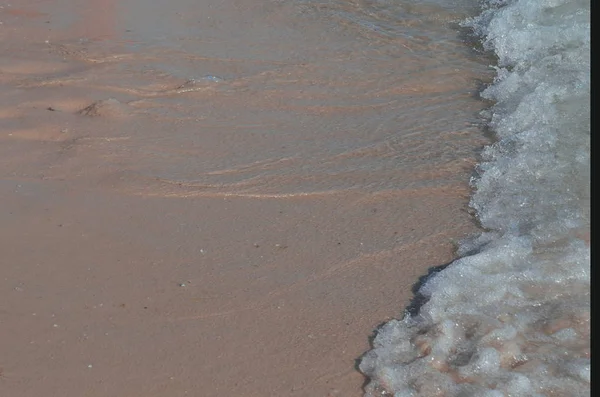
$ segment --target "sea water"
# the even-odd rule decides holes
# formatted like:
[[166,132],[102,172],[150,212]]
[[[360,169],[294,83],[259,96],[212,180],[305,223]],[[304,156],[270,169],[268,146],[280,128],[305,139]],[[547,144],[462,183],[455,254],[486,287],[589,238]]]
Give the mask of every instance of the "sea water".
[[[370,329],[408,295],[414,274],[450,255],[448,239],[466,233],[467,214],[459,210],[475,153],[485,141],[476,116],[488,101],[495,104],[484,116],[498,140],[484,152],[475,178],[472,205],[485,232],[460,246],[461,259],[430,277],[418,294],[407,316],[380,329],[372,351],[361,360],[368,395],[523,395],[580,395],[589,393],[589,2],[484,2],[482,16],[464,22],[464,30],[474,32],[485,43],[472,50],[454,24],[482,12],[475,0],[210,0],[78,2],[63,0],[2,5],[1,169],[5,207],[4,290],[10,314],[4,385],[9,395],[87,394],[120,395],[180,395],[197,391],[204,396],[239,395],[356,396],[362,381],[352,368]],[[497,67],[497,81],[476,98],[476,80],[493,76],[487,64]]]
[[590,213],[590,0],[486,0],[481,3],[482,14],[462,22],[482,40],[483,49],[497,55],[496,78],[481,94],[482,98],[492,101],[493,105],[484,115],[497,140],[485,149],[472,181],[474,192],[470,203],[484,231],[481,235],[462,243],[458,251],[460,258],[444,269],[434,272],[419,289],[419,298],[426,302],[417,311],[407,312],[403,319],[389,321],[378,330],[371,350],[362,359],[359,369],[371,379],[366,388],[366,396],[581,396],[590,394],[590,256],[589,237]]

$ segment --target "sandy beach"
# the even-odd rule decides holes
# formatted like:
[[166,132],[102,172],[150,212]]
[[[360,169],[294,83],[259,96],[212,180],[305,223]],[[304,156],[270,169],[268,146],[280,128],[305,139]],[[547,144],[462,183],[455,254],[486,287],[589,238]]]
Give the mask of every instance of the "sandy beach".
[[140,1],[17,0],[0,7],[0,384],[0,395],[25,397],[44,396],[361,396],[364,378],[356,369],[356,361],[369,347],[369,338],[378,324],[401,314],[420,275],[453,259],[454,242],[477,230],[466,209],[470,192],[468,182],[479,149],[486,141],[477,124],[477,112],[486,105],[475,98],[475,80],[490,72],[454,37],[443,43],[443,29],[426,37],[404,38],[366,31],[338,15],[361,15],[353,1],[331,4],[332,14],[311,2],[178,0],[167,5]]

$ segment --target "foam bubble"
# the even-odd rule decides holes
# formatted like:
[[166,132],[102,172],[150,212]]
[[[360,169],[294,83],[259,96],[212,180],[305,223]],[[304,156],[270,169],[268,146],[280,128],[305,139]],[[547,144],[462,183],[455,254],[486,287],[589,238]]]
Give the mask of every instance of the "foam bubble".
[[458,253],[463,257],[430,278],[419,291],[427,300],[418,314],[391,321],[379,329],[371,351],[364,356],[359,368],[371,379],[366,389],[369,396],[392,394],[399,396],[498,396],[589,395],[590,377],[589,336],[590,244],[580,236],[589,236],[590,214],[589,154],[590,136],[590,2],[583,0],[492,0],[485,2],[482,14],[464,23],[481,36],[485,48],[498,56],[497,78],[481,95],[496,103],[488,112],[489,123],[499,140],[484,150],[477,177],[472,181],[475,190],[471,202],[485,233],[463,244]]

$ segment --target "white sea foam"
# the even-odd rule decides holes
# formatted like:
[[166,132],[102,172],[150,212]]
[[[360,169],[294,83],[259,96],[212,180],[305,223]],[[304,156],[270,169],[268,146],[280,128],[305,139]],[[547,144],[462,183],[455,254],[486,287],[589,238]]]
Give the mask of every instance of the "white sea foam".
[[368,396],[582,396],[590,394],[590,350],[589,331],[590,251],[589,247],[590,187],[589,145],[590,140],[590,0],[486,0],[481,15],[464,23],[482,37],[484,48],[497,54],[497,78],[481,95],[495,103],[488,113],[490,127],[499,140],[484,150],[477,177],[473,179],[474,193],[471,203],[486,233],[461,245],[461,258],[428,279],[418,292],[427,300],[417,313],[388,323],[379,329],[371,350],[363,358],[359,368],[371,379],[365,391]]

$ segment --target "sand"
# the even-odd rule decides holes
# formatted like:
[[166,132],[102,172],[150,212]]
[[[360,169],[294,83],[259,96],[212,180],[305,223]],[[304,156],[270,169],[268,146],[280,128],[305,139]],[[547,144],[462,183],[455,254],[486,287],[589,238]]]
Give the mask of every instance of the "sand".
[[[0,7],[0,386],[1,396],[361,396],[364,378],[356,369],[356,361],[369,347],[369,338],[378,324],[400,314],[412,296],[411,288],[428,269],[453,259],[453,242],[477,230],[466,208],[470,192],[467,183],[479,147],[485,142],[474,120],[482,104],[473,97],[473,77],[485,68],[462,53],[458,44],[449,50],[457,59],[425,60],[427,51],[436,52],[435,39],[411,42],[366,34],[337,19],[320,17],[318,7],[271,1],[179,1],[153,5],[140,1],[18,1]],[[355,4],[341,3],[350,13]]]

